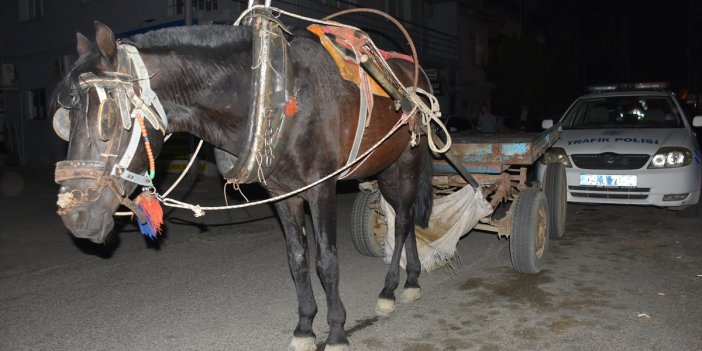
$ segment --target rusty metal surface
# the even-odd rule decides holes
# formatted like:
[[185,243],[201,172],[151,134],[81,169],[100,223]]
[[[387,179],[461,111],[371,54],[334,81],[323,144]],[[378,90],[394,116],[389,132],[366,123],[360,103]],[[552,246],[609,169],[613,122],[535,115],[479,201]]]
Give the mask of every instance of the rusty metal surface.
[[[556,141],[559,135],[558,129],[554,127],[540,133],[487,134],[460,134],[453,136],[453,143],[449,152],[453,154],[465,170],[473,174],[499,174],[505,171],[512,165],[531,165]],[[435,160],[433,168],[435,174],[447,174],[456,173],[456,169],[443,160]]]

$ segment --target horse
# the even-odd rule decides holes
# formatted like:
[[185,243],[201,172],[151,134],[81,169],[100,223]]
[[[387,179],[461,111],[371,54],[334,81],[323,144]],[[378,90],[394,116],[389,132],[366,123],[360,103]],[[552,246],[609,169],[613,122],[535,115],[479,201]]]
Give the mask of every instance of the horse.
[[[64,224],[74,237],[102,244],[113,231],[113,216],[122,204],[140,214],[129,197],[141,183],[135,177],[148,171],[161,150],[167,133],[188,132],[210,143],[234,160],[245,151],[246,129],[252,81],[252,29],[248,26],[207,25],[161,29],[118,40],[108,26],[95,21],[95,42],[77,32],[77,60],[55,88],[51,98],[51,111],[59,121],[58,129],[68,141],[67,159],[56,164],[56,180],[59,185],[59,214]],[[360,93],[356,85],[342,78],[336,65],[315,37],[300,28],[291,35],[288,54],[294,67],[294,83],[298,109],[292,118],[291,135],[275,168],[262,185],[270,196],[278,196],[310,184],[345,165],[353,143],[358,117]],[[312,289],[305,225],[305,201],[309,207],[316,246],[316,270],[326,295],[329,331],[325,343],[325,350],[347,350],[349,343],[344,329],[346,312],[339,295],[339,269],[336,241],[336,175],[296,195],[273,203],[285,235],[288,262],[298,299],[298,321],[289,345],[290,350],[315,350],[316,336],[312,328],[317,309]],[[417,252],[414,224],[427,227],[432,208],[431,155],[425,136],[414,146],[410,145],[411,133],[406,123],[389,137],[348,175],[348,179],[376,179],[380,193],[396,212],[396,236],[394,250],[376,306],[377,314],[390,314],[395,308],[402,247],[407,251],[406,280],[401,298],[410,303],[421,296],[419,281],[421,267]],[[372,110],[372,120],[363,137],[360,149],[367,150],[390,131],[402,115],[392,98],[376,97]],[[388,64],[406,87],[412,83],[413,64],[399,59],[389,59]],[[120,54],[120,46],[131,45],[148,74],[139,76],[130,70],[127,56]],[[146,88],[134,84],[146,82],[160,103],[138,107],[149,99]],[[131,162],[120,170],[132,176],[120,176],[113,171],[126,156]],[[140,108],[148,118],[136,118],[123,110]],[[157,119],[160,109],[167,115],[167,122]],[[418,85],[430,90],[429,83],[424,78]],[[138,126],[143,136],[135,136]]]

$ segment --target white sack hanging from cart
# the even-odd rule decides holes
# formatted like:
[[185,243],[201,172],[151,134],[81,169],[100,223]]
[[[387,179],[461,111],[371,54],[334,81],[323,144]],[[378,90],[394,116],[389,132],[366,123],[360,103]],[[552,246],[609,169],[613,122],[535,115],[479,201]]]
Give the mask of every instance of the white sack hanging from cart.
[[[447,196],[435,199],[428,228],[415,227],[418,251],[422,269],[429,271],[440,267],[449,262],[455,256],[457,241],[475,226],[481,218],[491,214],[493,210],[480,191],[476,192],[472,186],[465,186],[460,190]],[[394,247],[395,241],[394,232],[395,212],[381,195],[380,204],[385,215],[388,229],[384,244],[385,263],[389,265]],[[400,264],[402,268],[406,268],[406,254],[403,248]]]

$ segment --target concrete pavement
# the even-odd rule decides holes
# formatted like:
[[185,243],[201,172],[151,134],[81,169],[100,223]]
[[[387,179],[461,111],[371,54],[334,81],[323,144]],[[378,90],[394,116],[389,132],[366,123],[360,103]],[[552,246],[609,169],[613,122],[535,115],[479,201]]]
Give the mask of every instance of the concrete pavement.
[[[167,237],[158,248],[142,238],[134,225],[124,220],[118,240],[105,247],[73,241],[54,212],[57,185],[53,184],[51,172],[15,172],[3,169],[0,174],[0,350],[285,350],[296,321],[296,297],[287,267],[284,242],[277,219],[267,205],[243,211],[213,212],[195,219],[189,211],[178,210],[168,214]],[[377,318],[372,311],[387,268],[380,259],[358,255],[346,234],[353,192],[339,195],[339,251],[341,266],[341,294],[348,313],[346,328],[354,350],[444,351],[449,350],[702,350],[702,218],[680,219],[669,212],[653,208],[570,205],[566,239],[551,244],[545,271],[536,275],[516,274],[510,267],[508,242],[486,233],[473,232],[459,242],[459,260],[452,268],[422,274],[423,297],[411,305],[402,305],[388,318]],[[188,181],[174,195],[197,203],[222,204],[221,182],[211,179],[199,182]],[[313,282],[320,310],[315,325],[320,347],[326,335],[324,295],[316,278]]]

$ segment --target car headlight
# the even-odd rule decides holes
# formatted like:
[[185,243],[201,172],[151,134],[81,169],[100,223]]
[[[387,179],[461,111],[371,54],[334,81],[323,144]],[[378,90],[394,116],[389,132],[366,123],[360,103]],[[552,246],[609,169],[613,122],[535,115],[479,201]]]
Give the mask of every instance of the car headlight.
[[652,169],[671,168],[682,167],[690,164],[692,159],[690,150],[680,147],[664,147],[657,151],[653,156],[647,168]]
[[547,150],[541,158],[540,161],[541,163],[546,165],[550,163],[554,163],[558,162],[563,163],[565,167],[572,167],[571,163],[564,149],[559,147],[552,147]]

